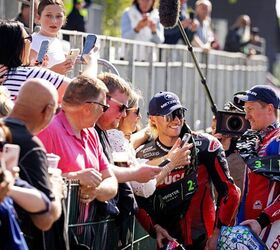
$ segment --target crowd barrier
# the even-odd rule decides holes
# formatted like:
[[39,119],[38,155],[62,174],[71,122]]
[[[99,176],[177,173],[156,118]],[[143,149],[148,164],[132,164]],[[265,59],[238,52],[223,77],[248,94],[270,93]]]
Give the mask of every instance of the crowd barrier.
[[[120,218],[100,217],[100,214],[96,214],[96,203],[94,202],[87,204],[80,202],[79,193],[79,182],[71,180],[66,183],[67,187],[67,192],[66,207],[68,232],[71,250],[98,250],[123,250],[128,249],[133,250],[156,249],[156,245],[155,240],[148,235],[137,221],[136,216],[129,216],[119,221]],[[121,223],[123,227],[119,227]]]
[[[187,120],[193,129],[204,129],[210,125],[212,114],[211,108],[206,96],[204,87],[201,83],[201,79],[186,45],[169,45],[135,41],[115,37],[101,36],[98,37],[98,43],[100,58],[106,59],[114,65],[122,77],[130,82],[142,92],[144,101],[142,105],[142,118],[146,120],[147,105],[152,95],[159,91],[173,91],[179,96],[182,102],[189,110],[187,114]],[[264,84],[267,70],[267,57],[259,55],[248,57],[240,53],[232,53],[221,51],[212,51],[205,53],[197,48],[193,48],[195,54],[213,99],[216,104],[218,109],[222,109],[225,103],[231,100],[234,93],[247,89],[251,86],[257,84]],[[86,33],[62,30],[61,34],[61,38],[67,36],[72,48],[82,48]],[[81,64],[74,72],[72,76],[81,70]]]
[[[183,104],[189,109],[186,118],[188,123],[195,129],[205,129],[211,124],[212,111],[199,75],[187,47],[183,45],[174,46],[133,41],[114,37],[98,36],[99,56],[114,65],[121,76],[142,91],[144,101],[141,105],[142,109],[141,113],[144,120],[148,102],[152,95],[159,91],[173,91],[179,96]],[[67,218],[69,233],[71,244],[77,244],[84,249],[155,249],[155,241],[146,233],[133,216],[129,216],[126,220],[127,229],[125,233],[120,231],[119,223],[116,219],[108,218],[98,219],[95,214],[89,214],[88,211],[96,211],[79,202],[79,184],[73,181],[68,183]],[[255,84],[264,84],[267,70],[267,58],[263,56],[247,57],[240,53],[229,53],[221,51],[213,51],[205,53],[198,49],[194,48],[194,53],[198,61],[201,70],[206,79],[206,83],[218,108],[222,110],[224,103],[232,99],[234,93],[244,90]],[[69,40],[71,48],[83,48],[83,41],[87,34],[80,32],[61,30],[61,38]],[[109,66],[101,60],[99,64],[99,71],[111,71]],[[82,71],[83,65],[76,65],[74,71],[68,76],[73,77]]]

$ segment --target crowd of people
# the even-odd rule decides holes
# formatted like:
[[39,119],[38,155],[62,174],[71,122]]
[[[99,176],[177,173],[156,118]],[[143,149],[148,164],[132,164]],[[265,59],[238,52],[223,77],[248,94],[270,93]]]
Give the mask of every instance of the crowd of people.
[[[247,15],[242,15],[238,17],[236,21],[230,29],[226,37],[224,45],[218,40],[212,25],[211,19],[212,3],[208,0],[196,0],[194,10],[188,9],[187,0],[180,0],[179,19],[192,45],[192,46],[200,48],[207,53],[210,49],[223,50],[233,52],[241,52],[250,55],[259,54],[263,53],[263,45],[257,27],[251,27],[250,17]],[[122,38],[159,43],[174,44],[184,44],[184,39],[178,26],[171,28],[164,28],[160,22],[158,10],[155,5],[155,0],[143,1],[145,0],[134,0],[131,7],[127,8],[122,15],[121,24]]]
[[[179,19],[192,45],[201,49],[206,52],[212,49],[217,50],[223,50],[231,52],[240,52],[247,55],[264,54],[264,40],[260,37],[258,27],[251,26],[251,21],[249,16],[244,14],[237,17],[236,21],[229,28],[224,42],[219,40],[215,30],[211,21],[212,3],[208,0],[197,0],[193,9],[187,5],[187,0],[180,0]],[[38,9],[39,0],[34,0],[34,26],[42,28],[39,32],[34,34],[34,38],[37,42],[32,45],[31,56],[33,61],[38,51],[41,40],[47,40],[51,41],[51,47],[48,53],[53,55],[49,65],[55,72],[64,73],[70,70],[73,64],[70,60],[66,60],[62,53],[69,50],[68,44],[63,40],[58,41],[55,39],[60,28],[85,32],[86,30],[87,9],[91,6],[92,0],[62,0],[63,5],[63,13],[55,18],[61,19],[57,23],[59,29],[55,31],[45,28],[48,27],[48,21],[51,17],[46,18],[42,13],[44,9],[44,4],[39,11]],[[121,18],[121,36],[123,38],[141,41],[152,42],[159,44],[184,44],[184,40],[178,26],[171,28],[165,28],[161,25],[158,11],[155,0],[133,0],[131,6],[125,9]],[[23,23],[25,27],[29,27],[29,21],[30,9],[28,4],[23,3],[21,7],[21,11],[15,19]]]
[[[175,93],[162,90],[151,97],[148,107],[148,125],[142,128],[140,106],[141,92],[120,76],[107,72],[97,73],[97,57],[94,49],[89,53],[84,72],[72,79],[65,76],[73,67],[74,62],[66,58],[57,35],[65,22],[66,11],[62,0],[41,0],[36,7],[36,18],[41,27],[39,33],[28,34],[23,24],[17,21],[0,20],[0,113],[2,117],[0,124],[0,233],[0,249],[47,249],[94,249],[96,234],[102,234],[103,241],[98,242],[99,249],[106,249],[106,241],[110,240],[114,250],[123,247],[127,244],[129,236],[129,219],[135,216],[149,234],[156,239],[158,248],[164,248],[170,242],[178,242],[178,249],[198,250],[203,249],[213,250],[217,248],[223,227],[246,226],[271,248],[279,238],[280,208],[279,160],[280,148],[280,126],[277,112],[280,107],[280,98],[274,89],[266,85],[257,85],[246,91],[235,95],[251,126],[244,134],[232,137],[226,134],[220,134],[215,130],[218,121],[214,118],[212,134],[193,131],[188,124],[187,107],[183,106]],[[123,33],[126,38],[157,42],[163,42],[166,36],[173,45],[182,39],[177,27],[165,31],[159,22],[158,13],[153,0],[135,0],[130,8],[125,11],[122,20]],[[197,0],[194,17],[186,15],[186,2],[182,0],[180,18],[186,31],[191,34],[194,42],[206,51],[212,48],[218,48],[210,24],[211,2],[207,0]],[[115,219],[118,232],[115,236],[106,226],[96,232],[93,226],[85,232],[80,225],[68,235],[65,188],[65,181],[77,181],[79,185],[77,225],[103,219]],[[231,30],[241,48],[248,42],[249,17],[241,16]],[[43,40],[49,40],[49,49],[42,65],[37,63],[38,45]],[[18,145],[20,149],[17,163],[6,158],[5,149],[10,144]],[[48,154],[60,156],[57,168],[50,168]],[[238,166],[229,159],[238,157]]]

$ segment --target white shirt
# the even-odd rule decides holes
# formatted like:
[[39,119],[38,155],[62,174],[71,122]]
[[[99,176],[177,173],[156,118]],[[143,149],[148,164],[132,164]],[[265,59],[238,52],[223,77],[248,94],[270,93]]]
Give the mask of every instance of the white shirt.
[[64,49],[63,51],[63,45],[61,40],[55,37],[52,37],[44,36],[38,33],[33,33],[32,36],[32,40],[31,49],[32,49],[38,53],[40,49],[40,46],[42,41],[47,40],[49,41],[49,45],[48,49],[47,54],[49,60],[48,62],[48,66],[49,68],[53,66],[66,60]]
[[[136,159],[135,152],[134,148],[132,146],[129,142],[125,137],[122,131],[120,131],[116,129],[112,129],[107,131],[108,138],[113,151],[118,152],[126,152],[128,156],[128,159],[131,164],[131,167],[140,167],[143,163],[147,161],[146,159]],[[140,183],[135,181],[131,181],[130,183],[134,193],[139,196],[145,197],[146,198],[152,195],[156,189],[156,179],[152,179],[146,183]]]

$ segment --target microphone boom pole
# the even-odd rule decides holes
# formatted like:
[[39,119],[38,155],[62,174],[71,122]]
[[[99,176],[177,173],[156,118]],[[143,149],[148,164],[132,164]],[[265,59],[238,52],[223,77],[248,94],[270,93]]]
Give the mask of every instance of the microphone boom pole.
[[201,79],[201,83],[202,83],[205,89],[206,93],[207,96],[211,106],[211,109],[214,115],[216,115],[218,111],[215,103],[214,102],[209,90],[209,89],[206,83],[206,79],[201,71],[199,64],[195,55],[193,51],[193,48],[190,42],[182,24],[180,20],[178,20],[177,24],[179,28],[182,35],[184,41],[188,48],[189,52],[190,52],[194,63],[197,70],[199,74]]

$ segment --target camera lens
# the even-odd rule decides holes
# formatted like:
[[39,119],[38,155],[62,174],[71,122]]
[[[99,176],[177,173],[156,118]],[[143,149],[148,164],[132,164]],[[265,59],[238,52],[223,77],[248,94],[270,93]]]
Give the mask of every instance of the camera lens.
[[226,124],[227,124],[229,130],[234,131],[238,131],[243,127],[243,123],[242,119],[239,118],[241,117],[235,116],[229,116],[229,117]]

